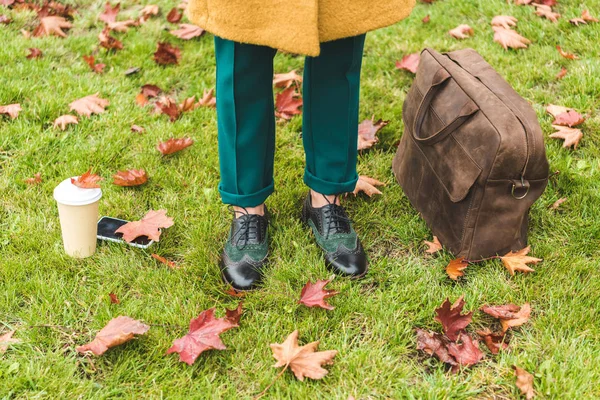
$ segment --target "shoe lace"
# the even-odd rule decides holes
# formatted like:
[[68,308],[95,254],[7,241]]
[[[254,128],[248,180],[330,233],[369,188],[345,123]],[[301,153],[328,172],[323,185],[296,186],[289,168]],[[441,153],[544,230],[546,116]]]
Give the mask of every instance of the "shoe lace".
[[[259,215],[255,214],[250,214],[245,207],[241,207],[243,211],[236,210],[230,207],[234,215],[234,218],[238,218],[241,222],[238,230],[233,233],[232,237],[235,241],[233,245],[240,250],[243,250],[247,246],[249,242],[258,240],[259,224]],[[241,216],[236,216],[241,213]]]
[[335,196],[332,202],[324,195],[323,196],[329,205],[325,206],[323,211],[325,219],[327,222],[327,228],[325,234],[325,238],[328,239],[330,234],[340,233],[344,233],[349,231],[352,221],[345,212],[344,208],[336,203],[340,195],[335,195]]

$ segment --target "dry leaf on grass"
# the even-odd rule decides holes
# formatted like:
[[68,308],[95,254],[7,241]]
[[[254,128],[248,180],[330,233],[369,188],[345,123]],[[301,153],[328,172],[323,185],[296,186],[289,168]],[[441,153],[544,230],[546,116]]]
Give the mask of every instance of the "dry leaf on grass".
[[140,170],[133,169],[125,171],[118,171],[113,177],[113,184],[124,187],[137,186],[141,185],[147,182],[148,177],[144,169],[138,169]]
[[502,28],[509,29],[517,25],[518,20],[515,17],[511,16],[507,16],[499,15],[501,16],[496,16],[492,19],[491,24],[493,26],[504,27]]
[[28,178],[27,177],[24,181],[25,183],[30,185],[34,185],[38,184],[42,182],[41,173],[38,173],[34,174],[34,177]]
[[433,240],[432,242],[428,241],[424,241],[424,244],[428,246],[428,248],[424,251],[429,254],[433,254],[442,250],[443,247],[439,240],[437,236],[433,236]]
[[209,89],[211,90],[204,90],[203,95],[196,104],[195,107],[208,107],[215,108],[216,106],[216,98],[214,95],[214,89]]
[[465,327],[469,325],[472,320],[473,311],[466,314],[461,314],[465,303],[463,295],[453,304],[451,305],[448,297],[440,307],[435,310],[436,314],[435,320],[441,323],[445,334],[451,341],[455,341],[459,338],[459,334],[463,331]]
[[157,49],[154,54],[154,59],[157,64],[161,65],[178,64],[179,59],[181,55],[181,52],[179,48],[173,46],[166,42],[158,42],[157,45]]
[[494,34],[494,41],[498,43],[506,50],[509,48],[517,49],[526,48],[528,47],[526,46],[532,42],[530,40],[522,36],[515,31],[501,27],[497,26],[493,26]]
[[298,346],[298,331],[296,330],[290,334],[282,344],[275,343],[270,345],[274,358],[278,361],[273,367],[285,367],[284,370],[289,367],[297,378],[302,382],[304,378],[317,379],[321,379],[329,372],[321,366],[333,363],[333,358],[339,353],[335,350],[321,351],[316,351],[319,344],[319,340],[302,346]]
[[192,139],[187,137],[181,138],[171,138],[164,142],[160,142],[157,146],[158,151],[164,155],[168,155],[182,150],[190,146],[194,143]]
[[60,16],[47,16],[40,19],[40,23],[33,32],[33,36],[36,37],[56,35],[56,36],[65,37],[67,36],[63,29],[70,29],[73,25],[64,18]]
[[377,134],[381,129],[389,124],[389,121],[385,121],[381,119],[374,121],[374,114],[371,119],[368,119],[361,122],[358,127],[358,150],[363,150],[371,147],[378,142]]
[[506,333],[493,333],[490,329],[486,328],[483,330],[477,331],[477,333],[484,341],[484,342],[492,354],[498,354],[500,350],[505,350],[508,348],[508,344],[506,341]]
[[[458,340],[461,343],[449,343],[447,346],[449,354],[455,358],[459,366],[467,368],[478,363],[484,356],[484,354],[480,349],[478,340],[472,339],[468,334],[460,333]],[[458,369],[458,365],[452,369],[455,371]]]
[[11,337],[13,336],[15,332],[14,330],[8,332],[0,337],[0,355],[6,352],[8,348],[10,345],[19,343],[22,341],[19,339],[15,339]]
[[572,59],[570,60],[578,59],[580,58],[576,55],[565,51],[561,48],[562,47],[557,45],[556,48],[561,56],[567,59]]
[[512,276],[517,271],[526,273],[530,272],[534,272],[535,271],[526,264],[536,264],[543,260],[538,258],[527,256],[530,250],[530,246],[526,246],[528,247],[515,252],[512,251],[503,256],[500,257],[504,265]]
[[569,110],[569,111],[559,114],[555,118],[552,124],[557,125],[573,127],[581,124],[585,122],[585,118],[579,113],[573,110]]
[[559,209],[559,208],[563,203],[567,201],[567,198],[561,198],[557,200],[550,206],[550,209],[555,210]]
[[276,87],[288,89],[294,83],[300,89],[302,81],[302,76],[298,75],[295,69],[287,73],[276,74],[274,75],[273,84]]
[[112,22],[107,24],[107,28],[110,30],[123,33],[128,31],[129,27],[136,26],[137,26],[137,22],[134,20],[131,19],[127,20],[115,22]]
[[71,178],[71,183],[76,186],[80,188],[100,188],[98,182],[104,179],[95,174],[91,174],[91,169],[81,175],[75,178]]
[[500,320],[503,332],[505,332],[510,328],[520,326],[529,321],[531,311],[531,307],[529,303],[525,303],[520,307],[514,304],[510,304],[495,306],[491,306],[485,305],[480,308],[482,311]]
[[563,147],[567,148],[572,147],[576,149],[579,144],[580,140],[583,138],[583,134],[581,130],[576,128],[571,128],[563,126],[555,125],[551,125],[558,131],[550,135],[551,138],[562,139],[564,140]]
[[133,221],[119,227],[115,232],[123,234],[123,240],[130,242],[140,236],[146,236],[155,241],[159,241],[161,233],[161,228],[166,228],[171,227],[174,223],[172,217],[167,217],[166,210],[150,210],[140,221]]
[[178,267],[176,263],[172,261],[166,259],[166,258],[154,253],[150,255],[158,261],[164,264],[170,268],[173,269],[177,269]]
[[551,7],[546,5],[540,4],[533,4],[536,8],[536,15],[547,19],[553,22],[557,22],[558,20],[561,16],[561,14],[559,13],[554,12]]
[[431,18],[429,14],[427,15],[422,19],[422,23],[424,24],[428,24],[430,22]]
[[464,39],[474,35],[474,30],[470,26],[465,24],[462,24],[451,30],[447,33],[453,37],[457,39]]
[[143,335],[151,328],[139,321],[126,316],[120,316],[113,319],[101,330],[97,333],[95,338],[92,342],[76,348],[78,352],[82,353],[89,351],[98,356],[103,354],[108,349],[129,341],[136,335]]
[[193,39],[191,38],[202,36],[205,32],[205,30],[195,25],[191,24],[180,24],[179,29],[170,31],[171,34],[181,39],[188,40]]
[[241,313],[241,302],[237,309],[232,311],[228,310],[227,317],[216,319],[214,315],[215,307],[204,311],[196,318],[191,320],[188,333],[184,336],[174,341],[172,346],[167,350],[167,354],[176,353],[180,354],[180,361],[192,365],[203,351],[214,349],[221,350],[227,349],[219,335],[233,328],[237,327]]
[[171,122],[176,121],[181,115],[181,110],[175,101],[171,98],[166,96],[162,96],[154,105],[155,106],[154,111],[159,114],[164,114],[168,116]]
[[115,293],[109,293],[109,297],[111,304],[120,304],[120,301],[118,297]]
[[98,36],[99,41],[101,46],[109,50],[118,50],[123,49],[123,45],[121,41],[118,40],[110,35],[110,27],[105,27]]
[[462,258],[458,258],[451,261],[446,267],[446,272],[449,277],[453,280],[457,281],[459,277],[465,276],[463,271],[467,268],[469,263]]
[[568,72],[567,68],[563,67],[562,67],[560,72],[556,75],[556,79],[560,79],[564,78],[567,74]]
[[365,193],[367,196],[371,197],[376,194],[382,194],[382,192],[377,189],[376,186],[385,186],[386,184],[373,178],[364,175],[360,175],[355,188],[352,193],[356,196],[361,192]]
[[76,116],[70,115],[66,114],[68,115],[63,115],[55,119],[53,126],[54,128],[58,128],[64,131],[69,124],[78,124],[78,119]]
[[118,14],[120,10],[120,3],[118,3],[113,7],[108,0],[105,4],[105,8],[103,13],[100,14],[98,18],[102,21],[106,23],[108,23],[115,22]]
[[553,105],[554,104],[550,104],[546,107],[546,111],[550,114],[556,118],[559,115],[566,112],[570,111],[572,109],[563,106]]
[[303,101],[295,87],[289,87],[289,88],[276,95],[276,100],[275,104],[276,108],[276,116],[285,120],[289,120],[295,115],[301,114],[302,110],[299,108],[303,106]]
[[395,65],[397,69],[405,70],[416,74],[419,65],[420,59],[420,53],[414,53],[410,54],[404,56],[400,61],[396,61]]
[[43,55],[41,50],[37,48],[29,48],[29,54],[25,57],[28,59],[37,59],[42,57]]
[[21,105],[16,103],[14,104],[9,104],[4,106],[0,106],[0,115],[4,114],[9,116],[12,120],[13,119],[17,118],[20,111],[22,111]]
[[431,356],[436,356],[441,361],[453,366],[457,366],[457,361],[448,351],[448,344],[450,343],[449,339],[445,336],[436,332],[428,331],[418,328],[416,329],[417,337],[417,349],[422,350]]
[[74,111],[81,115],[84,115],[89,117],[93,114],[99,114],[104,112],[106,107],[109,105],[109,101],[98,97],[98,93],[90,95],[74,101],[69,104],[70,108],[70,111]]
[[327,303],[326,299],[340,293],[334,290],[325,290],[324,287],[331,282],[332,278],[328,280],[319,280],[314,283],[308,281],[302,290],[300,300],[297,302],[308,307],[320,307],[328,310],[332,310],[335,308]]
[[84,60],[90,67],[95,73],[102,73],[106,65],[101,63],[95,63],[95,58],[93,55],[87,56],[85,55],[82,57]]
[[134,125],[131,126],[131,131],[135,133],[141,133],[145,132],[145,129],[142,127],[134,124]]
[[183,13],[178,10],[179,9],[175,7],[170,10],[171,11],[167,14],[166,18],[168,22],[173,23],[179,23],[183,16]]
[[533,389],[534,376],[525,370],[513,365],[513,369],[515,370],[516,380],[516,385],[520,390],[527,400],[532,400],[535,396],[534,387]]

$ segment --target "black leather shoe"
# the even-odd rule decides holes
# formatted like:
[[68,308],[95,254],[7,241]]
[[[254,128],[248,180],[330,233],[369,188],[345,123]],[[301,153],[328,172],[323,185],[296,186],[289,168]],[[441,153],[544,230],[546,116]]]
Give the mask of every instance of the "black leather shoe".
[[220,265],[223,280],[236,290],[240,291],[253,290],[262,280],[262,269],[266,264],[268,253],[268,213],[265,206],[265,216],[250,214],[246,211],[236,218],[236,214],[234,210],[234,217],[231,226],[230,232],[221,256]]
[[352,226],[351,222],[342,206],[331,203],[325,206],[317,208],[312,207],[310,192],[303,203],[302,220],[312,228],[318,245],[324,252],[326,266],[336,273],[357,278],[364,276],[368,269],[368,259],[360,241]]

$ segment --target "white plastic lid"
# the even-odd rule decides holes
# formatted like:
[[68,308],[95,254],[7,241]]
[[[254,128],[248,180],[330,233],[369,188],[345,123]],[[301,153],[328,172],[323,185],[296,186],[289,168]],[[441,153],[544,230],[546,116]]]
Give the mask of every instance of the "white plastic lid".
[[[63,181],[55,188],[53,193],[56,201],[62,204],[76,206],[88,205],[97,201],[102,197],[102,192],[100,188],[80,188],[71,183],[72,178],[68,178]],[[73,177],[74,179],[78,177]]]

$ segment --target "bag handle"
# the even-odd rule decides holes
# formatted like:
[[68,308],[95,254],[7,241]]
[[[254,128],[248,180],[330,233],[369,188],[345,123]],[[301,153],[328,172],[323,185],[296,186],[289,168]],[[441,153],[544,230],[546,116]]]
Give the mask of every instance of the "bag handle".
[[435,74],[432,80],[432,84],[423,98],[419,106],[416,116],[413,129],[413,136],[416,141],[425,145],[432,145],[442,140],[459,127],[479,109],[474,103],[470,102],[466,103],[460,111],[458,116],[446,126],[430,136],[424,138],[420,137],[420,132],[428,109],[431,103],[442,87],[444,83],[448,82],[451,76],[444,68],[440,68]]

